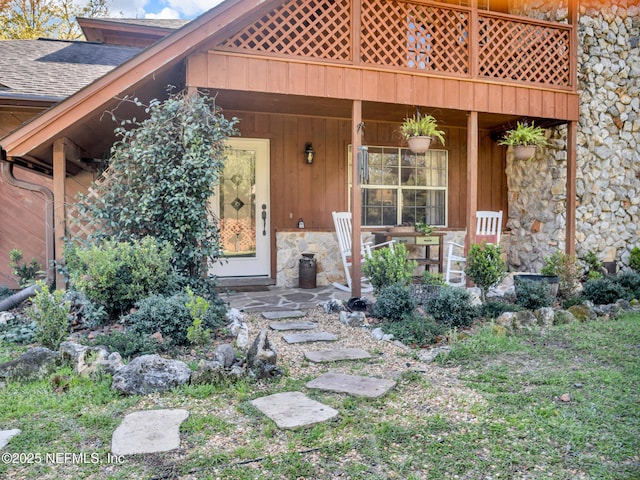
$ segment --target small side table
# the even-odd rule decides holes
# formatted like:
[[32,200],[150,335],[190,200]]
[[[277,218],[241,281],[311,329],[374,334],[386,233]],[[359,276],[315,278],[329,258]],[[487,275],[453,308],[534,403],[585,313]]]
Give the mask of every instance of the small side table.
[[[424,265],[428,270],[432,265],[436,265],[439,274],[443,274],[443,263],[444,249],[443,245],[445,232],[433,232],[427,235],[420,232],[397,232],[384,231],[380,232],[374,232],[375,242],[377,244],[392,241],[409,245],[425,246],[425,253],[424,257],[415,259],[419,265]],[[437,246],[437,255],[431,250]]]

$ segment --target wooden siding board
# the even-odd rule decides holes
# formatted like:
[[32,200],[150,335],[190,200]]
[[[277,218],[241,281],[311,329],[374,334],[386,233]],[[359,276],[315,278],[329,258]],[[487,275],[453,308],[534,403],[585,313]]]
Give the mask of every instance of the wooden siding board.
[[323,97],[326,95],[326,69],[324,66],[316,65],[308,65],[307,67],[306,84],[307,82],[306,91],[307,95]]
[[542,102],[543,108],[542,115],[549,118],[554,118],[556,110],[555,109],[555,102],[554,93],[550,91],[544,91],[542,94]]
[[362,98],[366,100],[375,101],[378,97],[378,93],[380,88],[379,83],[379,76],[376,72],[365,70],[362,74]]
[[528,89],[516,88],[516,113],[523,115],[528,115],[529,110],[530,106],[530,97]]
[[384,72],[378,72],[378,90],[376,96],[375,101],[384,101],[394,103],[398,102],[397,101],[396,79],[397,75],[392,73]]
[[288,78],[287,71],[287,64],[280,62],[275,62],[273,61],[268,63],[267,76],[267,88],[270,92],[283,93],[287,93],[289,90],[287,82]]
[[358,100],[363,98],[362,94],[363,90],[363,70],[348,69],[345,75],[345,97]]
[[326,90],[327,96],[335,98],[340,98],[344,96],[344,87],[343,83],[344,75],[344,68],[340,67],[326,67]]
[[459,82],[459,97],[458,108],[464,110],[480,110],[475,106],[474,97],[475,99],[474,90],[474,85],[468,82]]
[[395,94],[396,102],[400,103],[409,104],[415,103],[413,99],[413,76],[399,74],[395,76],[396,83],[395,90]]
[[207,83],[202,87],[217,88],[229,88],[230,86],[228,82],[229,77],[228,68],[230,57],[222,56],[216,56],[212,59],[210,55],[207,70]]
[[517,110],[516,88],[511,86],[501,86],[502,94],[502,111],[509,114],[516,114]]
[[230,57],[229,56],[228,61],[227,75],[226,84],[237,90],[244,90],[249,87],[248,76],[248,62],[246,58]]
[[261,59],[252,59],[252,61],[248,62],[247,69],[247,90],[254,91],[267,91],[267,81],[268,61]]
[[287,78],[289,90],[288,93],[296,95],[302,95],[306,94],[306,65],[299,63],[290,63],[288,66],[288,78]]
[[529,94],[529,106],[530,116],[534,116],[538,117],[542,116],[543,111],[542,98],[542,92],[539,90],[531,90]]

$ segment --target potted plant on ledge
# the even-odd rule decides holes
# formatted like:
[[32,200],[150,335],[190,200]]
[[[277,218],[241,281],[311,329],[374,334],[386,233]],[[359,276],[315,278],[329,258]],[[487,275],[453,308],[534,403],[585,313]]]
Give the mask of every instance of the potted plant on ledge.
[[529,160],[533,158],[538,147],[548,146],[548,144],[545,133],[545,129],[541,127],[536,127],[532,121],[530,125],[526,122],[517,122],[516,128],[506,132],[502,139],[497,143],[500,145],[512,146],[514,150],[514,158],[517,160]]
[[438,125],[436,119],[430,115],[422,115],[418,114],[405,119],[401,126],[401,132],[403,136],[407,141],[411,150],[415,153],[423,153],[427,151],[431,143],[433,137],[437,138],[444,146],[444,131],[438,129]]

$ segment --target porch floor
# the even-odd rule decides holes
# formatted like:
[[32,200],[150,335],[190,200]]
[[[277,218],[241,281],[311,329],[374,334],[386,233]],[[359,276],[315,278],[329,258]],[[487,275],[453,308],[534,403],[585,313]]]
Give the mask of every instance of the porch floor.
[[314,308],[329,300],[347,300],[351,297],[350,293],[339,290],[332,286],[325,286],[309,289],[268,286],[264,286],[252,288],[232,287],[230,286],[220,292],[221,298],[229,303],[231,307],[247,312],[306,310]]

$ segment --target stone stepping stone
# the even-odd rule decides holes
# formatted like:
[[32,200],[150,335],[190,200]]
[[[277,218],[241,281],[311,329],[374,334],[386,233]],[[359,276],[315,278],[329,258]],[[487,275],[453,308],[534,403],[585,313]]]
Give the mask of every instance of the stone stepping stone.
[[309,398],[300,392],[284,392],[252,400],[251,404],[276,423],[277,426],[282,429],[293,429],[312,425],[326,421],[334,418],[338,415],[338,411],[328,406]]
[[299,322],[274,322],[270,323],[270,328],[274,330],[282,331],[293,330],[308,330],[313,329],[317,327],[317,323],[312,322],[308,321],[301,321]]
[[348,349],[315,351],[308,351],[304,352],[305,357],[310,361],[317,363],[340,361],[341,360],[358,360],[371,358],[371,355],[367,351],[356,348],[352,348]]
[[346,393],[351,395],[372,398],[380,397],[396,386],[396,382],[392,380],[384,379],[373,377],[358,376],[336,373],[326,373],[306,384],[307,388],[317,389],[341,393]]
[[0,449],[4,448],[9,442],[11,438],[21,433],[21,430],[17,429],[14,429],[10,430],[1,430],[0,433]]
[[305,313],[299,310],[288,310],[286,311],[268,311],[262,313],[263,317],[269,320],[273,320],[291,318],[297,318],[304,317]]
[[300,343],[319,342],[328,341],[334,341],[338,340],[338,336],[334,334],[326,332],[314,332],[311,333],[287,334],[283,335],[283,339],[289,344]]
[[180,444],[179,428],[181,424],[189,415],[188,411],[183,409],[163,409],[159,410],[139,411],[127,415],[113,433],[111,450],[114,455],[131,455],[145,453],[153,453],[173,450],[178,448]]

